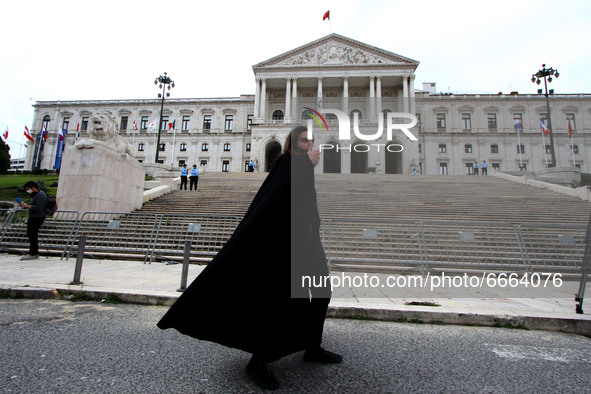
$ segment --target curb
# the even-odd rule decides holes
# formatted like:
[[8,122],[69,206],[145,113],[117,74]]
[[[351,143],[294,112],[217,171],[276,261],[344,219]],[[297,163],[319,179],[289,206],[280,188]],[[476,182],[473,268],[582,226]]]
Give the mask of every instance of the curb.
[[[553,331],[577,334],[591,337],[591,320],[586,320],[571,318],[545,317],[514,315],[484,314],[454,312],[398,310],[394,309],[354,307],[352,306],[329,306],[327,317],[347,319],[356,319],[395,322],[402,323],[454,325],[492,327],[516,329]],[[92,290],[73,290],[66,287],[62,288],[2,287],[0,291],[0,298],[27,299],[51,299],[75,301],[94,301],[112,303],[127,303],[145,305],[170,306],[175,302],[178,297],[164,294],[160,295]]]

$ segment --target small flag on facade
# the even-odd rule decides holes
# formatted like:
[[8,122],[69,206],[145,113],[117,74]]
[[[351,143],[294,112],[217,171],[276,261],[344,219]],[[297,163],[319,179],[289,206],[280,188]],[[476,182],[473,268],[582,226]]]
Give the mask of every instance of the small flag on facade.
[[137,125],[135,119],[133,122],[133,130],[136,131],[138,130]]
[[569,138],[572,138],[572,130],[571,121],[572,120],[568,119],[568,132]]
[[176,120],[172,121],[174,122],[169,122],[169,131],[174,130],[175,128],[175,126]]
[[330,11],[328,11],[330,10],[326,11],[323,17],[323,21],[327,19],[330,21]]
[[515,128],[518,129],[520,133],[523,133],[524,132],[519,119],[516,119],[515,124]]
[[149,124],[148,126],[148,130],[155,130],[157,127],[157,122],[155,119],[155,121]]
[[27,139],[31,142],[34,142],[34,139],[30,134],[29,130],[27,126],[25,126],[25,129],[24,134]]
[[548,127],[543,119],[540,119],[541,124],[541,128],[544,134],[550,134],[549,128]]
[[59,141],[63,141],[64,137],[65,134],[63,129],[60,126],[58,129]]
[[7,125],[6,130],[2,135],[5,140],[7,140],[9,132],[8,126]]

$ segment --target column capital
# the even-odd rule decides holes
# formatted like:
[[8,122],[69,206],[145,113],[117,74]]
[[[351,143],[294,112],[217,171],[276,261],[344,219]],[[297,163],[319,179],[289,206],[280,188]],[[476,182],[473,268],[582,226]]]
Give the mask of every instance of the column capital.
[[375,80],[376,78],[376,76],[374,75],[369,75],[369,79],[371,80]]
[[407,75],[403,75],[402,77],[404,81],[408,80],[409,78],[409,76]]
[[348,81],[349,80],[349,76],[344,76],[342,77],[344,81]]
[[323,80],[323,76],[319,76],[316,78],[320,81]]

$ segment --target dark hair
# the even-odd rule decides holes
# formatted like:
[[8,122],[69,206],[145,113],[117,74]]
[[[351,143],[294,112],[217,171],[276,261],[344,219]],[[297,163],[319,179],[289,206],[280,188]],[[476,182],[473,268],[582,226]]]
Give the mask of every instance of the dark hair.
[[297,126],[291,130],[287,137],[283,152],[283,154],[301,154],[295,151],[293,147],[297,147],[297,142],[301,133],[307,131],[307,127],[303,126]]
[[29,181],[25,183],[23,187],[26,189],[29,188],[29,189],[36,188],[34,189],[39,189],[38,184],[36,182],[32,181]]

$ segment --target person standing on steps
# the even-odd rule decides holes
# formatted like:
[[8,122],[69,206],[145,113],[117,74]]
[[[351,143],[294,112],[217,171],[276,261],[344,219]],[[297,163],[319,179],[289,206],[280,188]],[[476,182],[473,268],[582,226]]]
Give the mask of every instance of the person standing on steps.
[[19,204],[21,207],[29,210],[29,215],[27,223],[27,235],[30,241],[29,251],[27,255],[22,257],[21,260],[30,260],[39,258],[38,243],[38,233],[46,218],[45,206],[48,198],[46,193],[40,190],[38,184],[33,181],[28,181],[24,186],[26,192],[33,197],[29,205],[21,201]]
[[195,163],[193,166],[193,167],[190,172],[190,190],[193,190],[193,184],[195,187],[195,191],[197,191],[198,180],[199,170],[196,165]]
[[187,189],[187,181],[188,177],[187,166],[188,165],[184,164],[183,165],[181,168],[181,179],[180,190],[183,190],[183,184],[186,191]]

